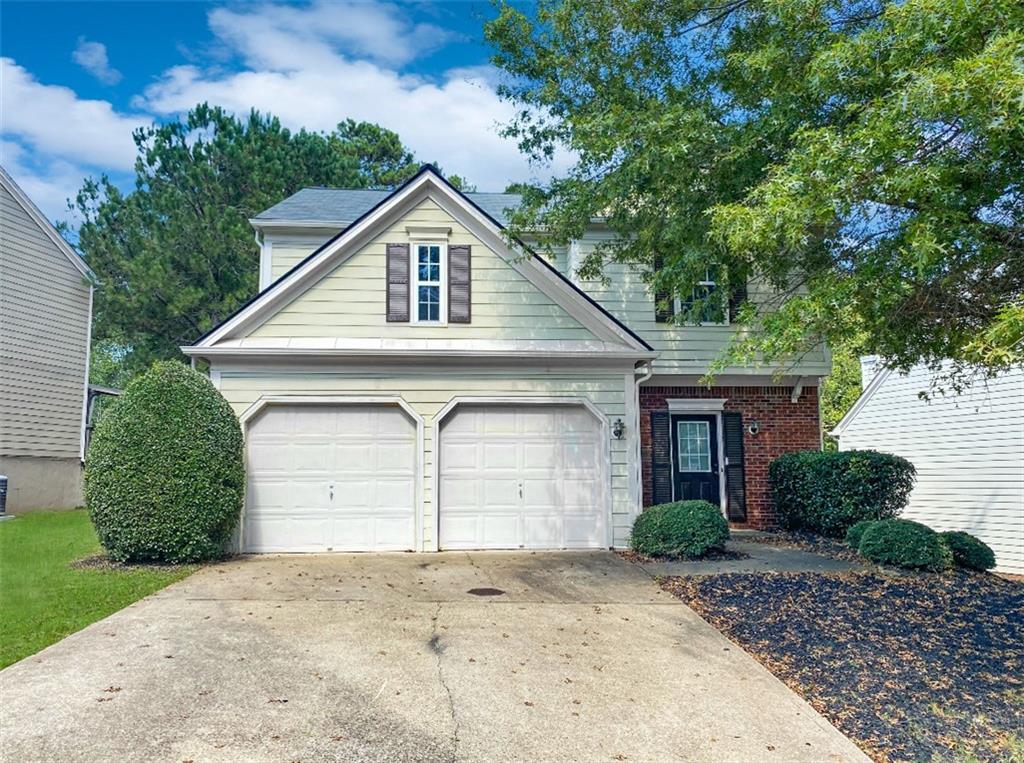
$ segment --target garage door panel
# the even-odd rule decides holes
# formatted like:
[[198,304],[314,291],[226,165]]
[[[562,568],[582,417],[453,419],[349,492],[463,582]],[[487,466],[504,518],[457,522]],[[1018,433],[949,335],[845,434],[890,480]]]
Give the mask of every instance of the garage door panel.
[[396,406],[346,405],[272,406],[250,425],[247,435],[247,457],[250,476],[244,530],[245,549],[251,551],[405,550],[415,547],[415,461],[416,445],[415,424]]
[[600,547],[606,545],[605,478],[601,453],[601,424],[582,406],[526,405],[468,406],[458,409],[442,426],[439,446],[440,526],[439,544],[443,548],[523,548]]

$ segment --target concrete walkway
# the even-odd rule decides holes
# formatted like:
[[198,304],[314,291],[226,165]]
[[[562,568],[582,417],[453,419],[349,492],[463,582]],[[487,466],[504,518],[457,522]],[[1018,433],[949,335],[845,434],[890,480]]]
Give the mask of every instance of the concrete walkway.
[[86,629],[0,673],[0,758],[15,761],[699,761],[867,761],[857,747],[739,648],[658,587],[642,570],[610,553],[449,553],[434,555],[251,556],[211,567]]

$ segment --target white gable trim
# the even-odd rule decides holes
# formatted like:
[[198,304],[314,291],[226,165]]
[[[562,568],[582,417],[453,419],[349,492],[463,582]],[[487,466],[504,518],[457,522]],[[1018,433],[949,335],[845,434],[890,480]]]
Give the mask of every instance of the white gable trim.
[[884,367],[877,371],[871,381],[851,408],[835,427],[831,430],[830,435],[834,437],[840,437],[848,426],[851,424],[870,399],[890,375],[891,369]]
[[469,203],[431,168],[427,168],[405,186],[394,193],[291,271],[280,278],[248,304],[194,344],[192,348],[208,348],[264,321],[353,255],[391,222],[409,209],[429,198],[462,224],[510,265],[581,324],[601,339],[624,345],[646,357],[652,350],[602,310],[528,250],[515,250],[504,237],[501,227]]
[[4,168],[0,166],[0,183],[12,196],[42,231],[47,235],[60,251],[82,275],[92,283],[96,283],[96,276],[86,264],[82,258],[59,233],[52,224],[7,172]]

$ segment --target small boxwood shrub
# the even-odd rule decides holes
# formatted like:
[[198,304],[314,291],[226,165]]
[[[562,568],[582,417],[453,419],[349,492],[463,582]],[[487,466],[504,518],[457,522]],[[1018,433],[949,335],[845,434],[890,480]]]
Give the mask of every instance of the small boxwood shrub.
[[989,546],[976,537],[968,533],[960,531],[947,531],[939,534],[951,552],[954,564],[959,567],[981,571],[989,570],[995,567],[996,561],[994,552]]
[[823,452],[808,451],[784,455],[773,461],[769,468],[769,478],[774,502],[782,523],[787,529],[812,532],[834,537],[843,537],[847,529],[862,520],[878,520],[896,517],[906,505],[915,477],[915,469],[909,461],[897,456],[870,451]]
[[85,490],[87,509],[108,557],[118,561],[143,561],[181,563],[210,559],[220,555],[238,520],[244,494],[244,474],[241,425],[227,402],[205,377],[178,362],[160,362],[129,384],[124,394],[108,409],[94,431],[86,461]]
[[845,536],[845,542],[854,549],[858,549],[864,533],[870,526],[874,525],[877,520],[861,520],[848,529]]
[[723,549],[729,537],[728,523],[717,506],[702,500],[690,500],[652,506],[645,509],[634,522],[631,539],[631,548],[639,553],[651,556],[678,556],[696,558],[703,556],[710,551]]
[[940,535],[925,525],[910,520],[892,519],[875,522],[864,531],[859,548],[861,555],[876,563],[914,569],[920,569],[936,571],[946,569],[952,566],[952,554]]

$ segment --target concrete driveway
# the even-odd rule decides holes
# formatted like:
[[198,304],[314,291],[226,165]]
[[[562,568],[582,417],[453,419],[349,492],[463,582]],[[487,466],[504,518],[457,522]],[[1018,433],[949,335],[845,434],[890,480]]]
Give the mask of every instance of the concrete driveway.
[[865,761],[857,748],[744,652],[655,585],[642,570],[609,553],[447,553],[436,555],[255,556],[215,565],[88,628],[0,673],[0,752],[4,760],[119,761],[724,761]]

